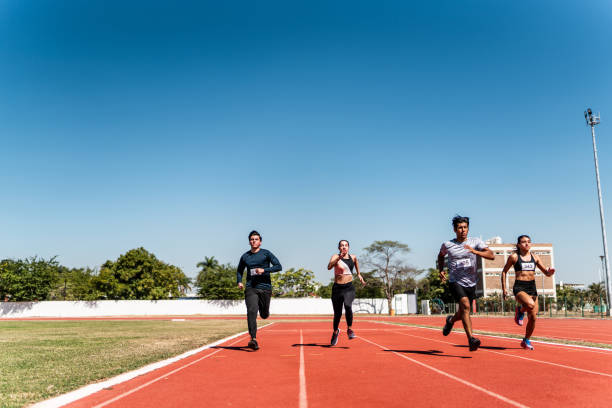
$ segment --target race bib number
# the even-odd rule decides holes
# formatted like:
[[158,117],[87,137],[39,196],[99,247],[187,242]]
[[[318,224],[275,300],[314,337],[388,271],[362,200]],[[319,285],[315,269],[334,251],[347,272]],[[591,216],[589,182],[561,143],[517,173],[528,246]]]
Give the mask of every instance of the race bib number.
[[522,270],[525,271],[534,271],[535,269],[535,263],[531,262],[523,262],[522,265]]
[[250,275],[253,276],[257,275],[257,268],[254,268],[250,269]]
[[467,269],[472,267],[472,263],[470,258],[464,258],[462,259],[458,259],[456,262],[457,268],[463,269]]

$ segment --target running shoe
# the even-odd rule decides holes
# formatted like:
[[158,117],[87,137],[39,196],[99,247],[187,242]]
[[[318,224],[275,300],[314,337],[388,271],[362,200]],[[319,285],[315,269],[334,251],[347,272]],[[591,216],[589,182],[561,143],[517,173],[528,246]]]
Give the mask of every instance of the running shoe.
[[530,340],[526,338],[524,338],[521,343],[521,347],[528,350],[533,350],[534,348],[530,342]]
[[478,339],[473,337],[469,340],[469,350],[472,351],[476,351],[479,347],[481,343],[482,342]]
[[443,330],[443,334],[444,336],[448,336],[451,331],[453,326],[453,322],[451,321],[453,317],[454,316],[447,316],[445,326],[444,324]]
[[516,324],[520,326],[524,325],[523,324],[524,314],[525,313],[521,311],[521,306],[516,306],[515,311],[515,315],[514,319]]
[[330,344],[331,346],[335,346],[337,344],[338,340],[339,330],[333,332]]
[[347,335],[349,340],[354,339],[356,337],[354,331],[352,329],[348,329],[347,331]]
[[253,338],[249,341],[248,346],[248,347],[254,350],[258,350],[259,348],[257,341],[255,338]]

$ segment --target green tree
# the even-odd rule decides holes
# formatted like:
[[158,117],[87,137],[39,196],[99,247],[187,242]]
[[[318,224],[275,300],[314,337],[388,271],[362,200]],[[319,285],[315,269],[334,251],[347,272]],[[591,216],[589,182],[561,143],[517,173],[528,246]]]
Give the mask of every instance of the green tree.
[[59,278],[59,264],[54,257],[48,260],[34,256],[23,260],[14,260],[8,259],[0,261],[0,295],[3,299],[7,296],[13,301],[37,301],[48,300],[50,294],[57,283]]
[[383,285],[384,294],[388,302],[388,307],[391,312],[392,309],[392,302],[393,296],[401,290],[401,285],[409,278],[413,278],[421,272],[407,265],[405,261],[404,256],[410,252],[408,245],[395,241],[386,240],[384,241],[376,241],[364,249],[365,253],[365,257],[363,263],[374,275],[382,281]]
[[271,274],[271,278],[273,291],[273,296],[282,297],[306,297],[314,294],[316,289],[314,277],[314,273],[312,271],[301,268],[297,269],[291,268],[284,272]]
[[362,275],[366,284],[362,286],[359,281],[354,281],[355,290],[356,294],[355,293],[356,298],[364,298],[368,299],[379,298],[385,298],[384,283],[379,277],[375,276],[375,273],[370,271],[371,272],[361,272]]
[[449,289],[448,282],[442,283],[437,269],[433,268],[429,268],[425,277],[424,277],[418,281],[418,301],[436,299],[436,298],[440,299],[445,303],[454,301]]
[[593,283],[588,286],[588,288],[586,292],[586,296],[590,304],[599,305],[600,299],[604,304],[606,295],[605,288],[604,284],[600,283]]
[[572,310],[580,305],[580,299],[583,294],[583,291],[567,285],[563,286],[557,285],[557,309],[561,309],[566,306],[567,310]]
[[317,293],[321,298],[331,298],[332,289],[333,285],[333,279],[329,284],[325,285],[321,285],[318,290]]
[[133,249],[120,256],[116,261],[106,261],[102,266],[99,274],[93,278],[95,290],[108,299],[136,299],[157,300],[180,296],[189,288],[190,280],[179,267],[162,262],[153,254],[142,248]]
[[243,291],[237,287],[236,280],[236,268],[229,264],[221,265],[214,257],[205,257],[205,260],[196,265],[201,269],[198,274],[195,281],[195,285],[198,289],[197,293],[201,297],[205,299],[223,300],[224,299],[240,299],[244,298]]
[[104,295],[96,289],[94,282],[97,275],[96,270],[89,268],[68,268],[64,266],[59,266],[59,279],[50,295],[50,299],[67,300],[96,300],[104,297]]

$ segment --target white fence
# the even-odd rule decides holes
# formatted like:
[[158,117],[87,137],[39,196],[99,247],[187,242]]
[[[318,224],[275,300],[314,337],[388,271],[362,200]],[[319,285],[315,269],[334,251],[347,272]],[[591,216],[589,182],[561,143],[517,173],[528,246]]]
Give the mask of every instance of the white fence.
[[[246,308],[244,300],[214,300],[186,299],[184,300],[170,300],[148,301],[143,300],[97,301],[53,301],[31,302],[10,302],[0,303],[0,318],[73,317],[143,316],[171,315],[246,315]],[[272,298],[270,310],[271,314],[324,314],[328,315],[333,313],[331,299],[311,298]],[[353,308],[354,313],[388,314],[387,299],[354,299]],[[393,302],[393,307],[400,313],[408,313],[409,309],[406,297],[400,295]]]

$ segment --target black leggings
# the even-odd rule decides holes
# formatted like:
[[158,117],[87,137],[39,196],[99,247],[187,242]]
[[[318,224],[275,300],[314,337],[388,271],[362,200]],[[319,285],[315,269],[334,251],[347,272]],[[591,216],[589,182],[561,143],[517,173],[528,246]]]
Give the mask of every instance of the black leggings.
[[332,294],[331,296],[334,312],[333,328],[335,332],[338,329],[342,314],[342,308],[344,305],[345,313],[345,317],[348,327],[352,326],[353,318],[352,303],[355,298],[355,290],[352,282],[345,284],[340,284],[334,283],[332,289]]
[[256,322],[258,311],[261,318],[265,319],[269,317],[270,300],[272,294],[271,290],[260,289],[247,287],[245,290],[245,299],[247,310],[247,314],[248,328],[251,338],[256,338],[257,328],[257,320]]

